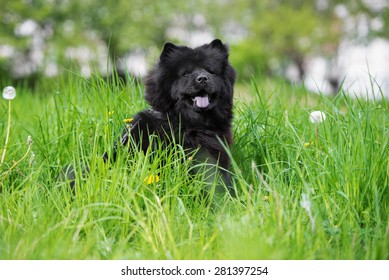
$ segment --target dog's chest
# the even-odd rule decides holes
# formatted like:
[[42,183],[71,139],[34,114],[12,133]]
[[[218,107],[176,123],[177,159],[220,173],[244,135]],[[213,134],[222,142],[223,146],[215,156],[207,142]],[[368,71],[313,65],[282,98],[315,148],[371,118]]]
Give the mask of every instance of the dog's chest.
[[197,128],[188,128],[183,130],[184,134],[183,136],[185,146],[192,147],[190,148],[195,148],[199,146],[208,146],[213,144],[214,143],[218,142],[217,137],[218,137],[217,133]]

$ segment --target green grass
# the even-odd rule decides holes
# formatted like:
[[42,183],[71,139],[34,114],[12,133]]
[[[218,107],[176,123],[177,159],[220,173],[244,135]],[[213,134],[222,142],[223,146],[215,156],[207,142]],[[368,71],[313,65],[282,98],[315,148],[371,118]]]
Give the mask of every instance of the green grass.
[[[125,151],[121,151],[117,162],[108,166],[102,162],[101,155],[112,147],[124,124],[123,120],[147,106],[143,98],[143,87],[135,83],[121,84],[114,78],[108,81],[99,77],[86,80],[75,74],[60,81],[43,84],[33,91],[17,87],[18,96],[12,102],[11,136],[5,160],[0,169],[0,259],[389,259],[389,192],[389,105],[384,101],[366,101],[351,99],[344,92],[333,98],[309,94],[302,89],[279,82],[267,82],[237,87],[237,95],[245,96],[245,102],[235,99],[234,135],[235,143],[232,149],[234,184],[238,192],[237,199],[224,199],[217,208],[200,198],[204,186],[202,173],[189,178],[190,160],[186,160],[181,149],[161,150],[147,154],[138,153],[129,158]],[[62,167],[71,161],[80,175],[83,164],[87,163],[91,170],[87,179],[77,181],[74,195],[67,185],[57,179]],[[2,152],[7,128],[8,103],[3,99],[0,103],[0,152]],[[309,113],[314,110],[326,112],[327,120],[316,127],[309,122]],[[32,152],[5,176],[12,164],[23,156],[27,149],[26,139],[29,134],[33,139]],[[160,181],[148,185],[143,178],[158,174]],[[159,168],[161,162],[165,162],[165,167]]]

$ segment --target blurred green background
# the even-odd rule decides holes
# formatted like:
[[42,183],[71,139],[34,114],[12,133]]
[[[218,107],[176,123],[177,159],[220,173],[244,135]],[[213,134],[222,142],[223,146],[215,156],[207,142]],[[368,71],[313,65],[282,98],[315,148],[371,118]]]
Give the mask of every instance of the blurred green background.
[[[239,80],[244,81],[256,75],[275,76],[282,76],[299,83],[305,80],[313,58],[318,57],[323,61],[323,78],[329,86],[329,91],[335,91],[347,73],[336,71],[342,42],[366,45],[378,38],[389,37],[389,0],[240,0],[236,1],[228,0],[175,1],[123,0],[112,1],[92,0],[0,0],[0,81],[27,81],[32,85],[42,78],[59,76],[77,64],[82,74],[86,76],[96,72],[108,76],[116,68],[122,76],[127,73],[137,76],[143,76],[151,64],[155,61],[164,42],[168,41],[193,46],[206,43],[216,37],[230,45],[232,63],[239,73]],[[382,79],[389,82],[389,74]]]

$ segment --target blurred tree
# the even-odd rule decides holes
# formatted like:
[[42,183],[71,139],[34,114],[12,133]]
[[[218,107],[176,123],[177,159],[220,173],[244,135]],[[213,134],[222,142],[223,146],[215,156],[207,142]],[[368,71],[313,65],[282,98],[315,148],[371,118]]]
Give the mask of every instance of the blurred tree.
[[[387,7],[388,0],[381,0],[372,2],[364,0],[288,0],[264,0],[260,1],[250,0],[242,0],[238,1],[216,1],[224,3],[225,7],[222,14],[230,21],[234,21],[246,28],[247,32],[241,41],[233,43],[233,48],[245,53],[236,55],[232,54],[233,61],[238,68],[238,72],[246,78],[259,71],[263,73],[282,72],[288,64],[293,63],[298,71],[299,80],[303,81],[306,69],[306,61],[309,56],[319,55],[331,60],[336,56],[342,39],[353,39],[368,40],[372,33],[369,28],[366,35],[361,36],[360,31],[364,18],[367,22],[367,28],[371,27],[372,20],[381,22],[386,10],[387,20],[385,27],[382,31],[389,37],[389,14]],[[336,80],[336,77],[327,77],[331,80]],[[380,16],[374,15],[380,11]]]
[[384,37],[389,38],[389,8],[385,8],[387,9],[384,9],[378,19],[378,20],[382,21],[383,28],[380,30],[378,30],[379,34]]
[[278,0],[266,0],[258,2],[248,0],[246,4],[251,13],[249,15],[251,19],[249,28],[250,32],[248,36],[249,40],[258,42],[256,45],[262,48],[261,53],[265,53],[267,61],[270,69],[285,69],[287,64],[291,61],[297,68],[300,82],[304,79],[305,71],[305,62],[307,55],[322,51],[323,46],[326,44],[337,44],[341,34],[339,30],[334,29],[334,25],[337,19],[331,15],[325,14],[317,8],[316,1],[292,0],[288,1]]
[[[7,47],[12,49],[12,60],[0,53],[0,64],[4,73],[11,73],[10,68],[15,67],[15,60],[24,61],[20,67],[26,70],[21,75],[42,71],[48,63],[65,63],[69,59],[66,51],[71,47],[84,46],[97,52],[101,51],[100,44],[108,46],[108,52],[112,61],[135,48],[140,47],[146,48],[151,45],[161,45],[165,40],[165,31],[170,24],[176,10],[185,6],[174,1],[126,0],[111,1],[95,0],[70,0],[66,1],[56,0],[24,0],[20,1],[8,0],[0,0],[2,8],[0,12],[0,37],[1,41],[0,47]],[[79,52],[78,56],[87,56],[88,51]],[[39,66],[34,64],[35,60],[40,60]]]
[[370,22],[370,28],[371,28],[373,32],[372,33],[373,36],[377,36],[383,37],[388,39],[389,37],[389,0],[381,0],[379,1],[373,1],[373,3],[365,2],[363,2],[364,6],[368,6],[369,7],[365,10],[372,20]]
[[[43,59],[42,56],[44,45],[42,40],[52,37],[53,28],[56,21],[66,17],[66,5],[63,1],[51,0],[53,1],[37,0],[30,1],[26,0],[22,1],[1,0],[0,19],[1,25],[0,32],[1,46],[9,51],[4,53],[0,53],[0,64],[2,71],[2,76],[9,79],[11,75],[18,76],[22,76],[26,73],[31,74],[40,70],[34,61]],[[17,73],[17,67],[22,67],[21,72]]]
[[363,0],[237,0],[200,0],[176,1],[128,0],[107,1],[99,0],[0,0],[0,73],[2,78],[8,75],[22,76],[28,73],[45,72],[51,66],[66,64],[72,54],[84,62],[92,57],[100,61],[109,58],[113,61],[131,51],[139,48],[146,49],[151,46],[161,47],[164,42],[172,39],[179,43],[188,43],[189,39],[185,35],[201,31],[201,35],[210,37],[215,36],[230,44],[233,51],[231,57],[241,77],[248,77],[259,72],[268,74],[279,70],[292,63],[297,67],[301,81],[305,74],[305,63],[308,56],[318,53],[331,57],[336,54],[340,40],[348,34],[356,35],[344,26],[341,10],[349,22],[349,18],[366,16],[383,25],[380,31],[382,36],[389,36],[389,13],[386,5],[388,0],[371,1]]
[[271,75],[270,62],[270,58],[265,51],[265,49],[260,40],[247,39],[237,44],[231,44],[231,53],[230,57],[232,65],[235,67],[238,73],[238,78],[242,80],[248,80],[252,77],[258,75]]
[[[91,30],[109,46],[111,57],[124,55],[130,49],[137,47],[149,46],[156,43],[159,45],[165,41],[165,31],[171,22],[176,6],[174,1],[131,0],[106,1],[104,0],[85,0],[81,1],[73,0],[77,5],[72,13],[72,20],[83,28]],[[84,11],[80,18],[79,10]]]

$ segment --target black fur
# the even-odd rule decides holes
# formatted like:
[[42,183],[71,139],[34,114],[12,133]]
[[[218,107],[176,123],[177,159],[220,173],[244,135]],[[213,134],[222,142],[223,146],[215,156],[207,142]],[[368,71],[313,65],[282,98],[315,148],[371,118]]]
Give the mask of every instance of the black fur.
[[[233,140],[231,128],[233,101],[233,88],[236,76],[235,71],[229,63],[228,58],[228,49],[220,40],[216,39],[210,43],[193,49],[185,46],[178,46],[171,43],[166,43],[160,56],[160,60],[145,78],[145,98],[152,108],[143,111],[134,116],[133,122],[124,129],[119,144],[116,144],[111,157],[114,161],[116,157],[116,149],[120,146],[129,145],[130,138],[145,152],[149,146],[149,135],[154,134],[167,144],[171,143],[172,137],[181,142],[184,148],[190,151],[200,148],[196,158],[217,164],[221,169],[222,176],[225,183],[230,187],[230,179],[228,171],[230,164],[230,159],[223,146],[222,142],[230,146]],[[108,160],[107,152],[103,157]]]

